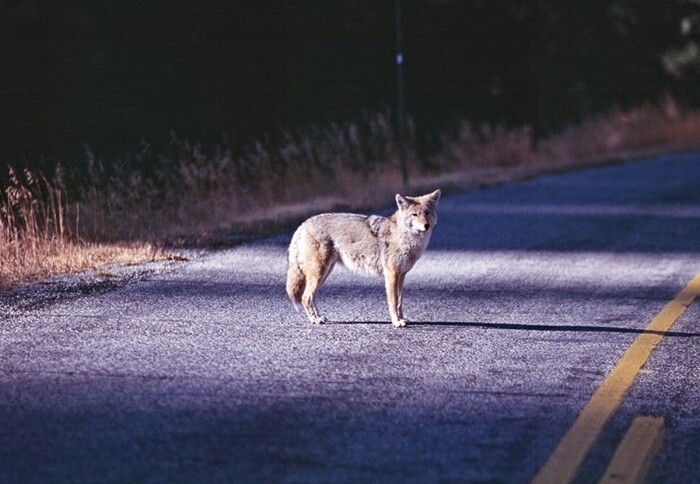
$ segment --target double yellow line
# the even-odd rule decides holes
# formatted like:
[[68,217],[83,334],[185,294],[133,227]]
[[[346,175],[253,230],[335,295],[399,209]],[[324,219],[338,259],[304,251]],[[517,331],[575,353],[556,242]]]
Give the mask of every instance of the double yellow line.
[[534,484],[567,483],[573,480],[581,464],[601,432],[604,426],[618,408],[637,375],[655,348],[676,321],[687,309],[696,297],[700,296],[700,273],[693,279],[651,322],[626,351],[617,364],[588,402],[575,421],[561,440],[550,457],[532,481]]

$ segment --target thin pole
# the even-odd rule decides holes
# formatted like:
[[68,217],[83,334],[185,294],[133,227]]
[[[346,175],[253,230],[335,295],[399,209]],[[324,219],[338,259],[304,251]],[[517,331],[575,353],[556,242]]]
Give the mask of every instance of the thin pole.
[[405,130],[404,121],[404,90],[403,67],[402,36],[401,27],[401,0],[396,0],[395,4],[396,54],[397,78],[397,139],[399,159],[404,187],[408,186],[408,175],[404,135]]

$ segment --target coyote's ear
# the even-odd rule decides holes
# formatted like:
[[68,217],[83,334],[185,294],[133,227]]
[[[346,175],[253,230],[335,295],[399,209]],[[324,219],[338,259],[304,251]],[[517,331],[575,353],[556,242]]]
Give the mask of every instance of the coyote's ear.
[[437,189],[428,196],[431,201],[436,202],[440,199],[441,194],[441,190],[439,189]]
[[412,202],[405,197],[399,194],[396,194],[395,198],[398,208],[404,210],[409,208]]

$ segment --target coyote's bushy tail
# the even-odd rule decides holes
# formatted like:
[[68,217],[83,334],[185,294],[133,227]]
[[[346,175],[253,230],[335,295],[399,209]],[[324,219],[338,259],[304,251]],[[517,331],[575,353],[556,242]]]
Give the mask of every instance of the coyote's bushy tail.
[[298,261],[298,241],[295,233],[295,235],[289,248],[288,259],[289,264],[288,268],[286,286],[287,295],[295,305],[301,303],[302,296],[306,282],[306,278],[299,266]]

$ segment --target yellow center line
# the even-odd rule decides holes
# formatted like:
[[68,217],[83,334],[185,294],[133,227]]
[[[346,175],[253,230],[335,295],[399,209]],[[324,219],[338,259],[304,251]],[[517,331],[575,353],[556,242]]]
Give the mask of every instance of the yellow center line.
[[662,446],[664,421],[663,417],[653,417],[641,416],[635,418],[620,444],[616,450],[610,463],[599,484],[640,483],[644,482],[648,471],[654,458]]
[[636,339],[623,355],[617,364],[590,399],[532,482],[536,484],[553,483],[561,484],[570,482],[575,476],[581,464],[598,437],[603,427],[619,406],[640,370],[666,333],[700,293],[700,274],[697,274],[690,282],[673,300],[669,302]]

